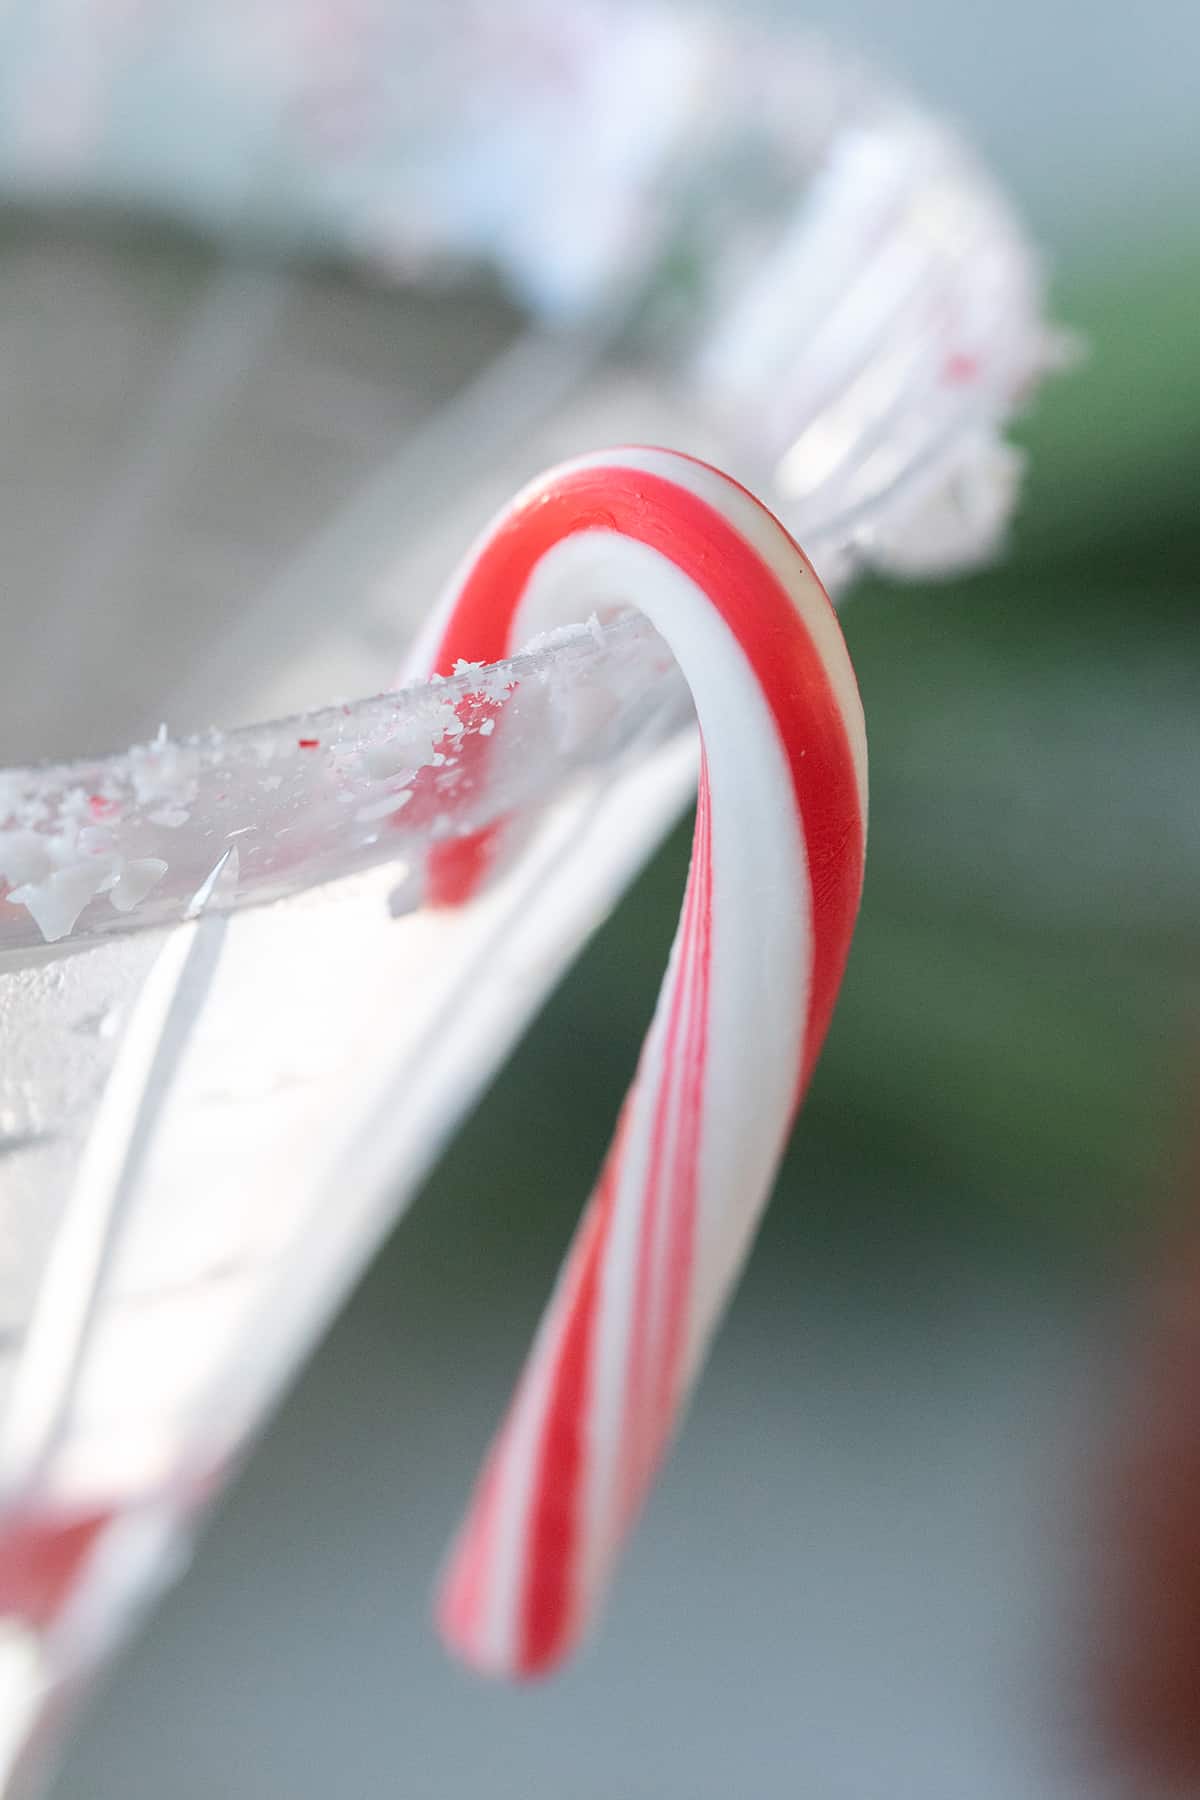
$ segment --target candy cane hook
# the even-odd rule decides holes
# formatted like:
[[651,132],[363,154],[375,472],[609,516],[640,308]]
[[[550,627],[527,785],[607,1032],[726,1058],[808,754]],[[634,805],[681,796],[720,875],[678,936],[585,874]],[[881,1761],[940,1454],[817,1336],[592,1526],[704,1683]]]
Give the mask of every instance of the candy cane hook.
[[[808,561],[780,523],[744,489],[709,466],[668,450],[623,449],[571,461],[537,480],[485,531],[433,619],[431,672],[449,674],[458,659],[497,661],[541,631],[620,605],[641,609],[670,646],[694,697],[703,749],[691,869],[668,969],[615,1138],[450,1557],[438,1605],[448,1644],[478,1669],[520,1676],[549,1670],[579,1637],[603,1592],[618,1550],[663,1454],[758,1222],[793,1117],[826,1032],[848,951],[861,890],[866,818],[866,744],[857,684],[833,610]],[[430,898],[447,905],[466,901],[488,874],[492,842],[481,836],[433,855]]]

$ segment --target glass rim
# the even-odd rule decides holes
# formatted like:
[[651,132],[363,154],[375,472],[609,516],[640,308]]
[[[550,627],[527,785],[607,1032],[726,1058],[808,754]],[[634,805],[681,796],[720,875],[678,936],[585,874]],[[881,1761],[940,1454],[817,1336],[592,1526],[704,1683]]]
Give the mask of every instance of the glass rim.
[[[386,862],[412,866],[437,842],[478,832],[545,799],[571,775],[661,738],[686,720],[688,704],[668,649],[640,613],[625,611],[603,621],[594,618],[495,664],[459,665],[450,676],[408,682],[353,702],[337,702],[270,721],[172,739],[164,726],[151,742],[106,755],[0,770],[0,862],[11,889],[0,907],[0,956],[59,944],[64,948],[188,918],[207,879],[231,848],[237,851],[237,886],[223,888],[222,908],[267,903]],[[488,757],[488,781],[463,780],[463,758]],[[576,703],[587,693],[585,723]]]

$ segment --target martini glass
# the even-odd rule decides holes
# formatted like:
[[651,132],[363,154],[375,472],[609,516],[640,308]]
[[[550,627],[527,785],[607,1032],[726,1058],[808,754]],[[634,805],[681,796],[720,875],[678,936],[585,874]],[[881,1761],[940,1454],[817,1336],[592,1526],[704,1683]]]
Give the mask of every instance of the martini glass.
[[[608,440],[669,441],[732,467],[791,525],[835,594],[866,564],[922,576],[990,555],[1012,506],[1017,465],[1001,426],[1059,348],[1041,323],[1039,274],[1005,202],[953,133],[822,45],[724,37],[664,14],[658,62],[623,13],[583,8],[628,80],[658,67],[665,105],[684,59],[726,77],[727,105],[645,137],[643,118],[586,89],[607,134],[582,219],[563,243],[564,192],[535,193],[527,167],[547,146],[501,129],[486,219],[467,200],[431,225],[389,213],[370,257],[410,276],[417,225],[438,284],[366,287],[303,258],[252,260],[243,228],[301,203],[285,154],[295,106],[248,176],[234,247],[46,212],[36,157],[18,170],[23,207],[7,224],[4,347],[29,384],[14,426],[53,498],[53,544],[22,494],[8,531],[37,599],[6,634],[0,810],[0,1780],[6,1796],[32,1792],[72,1704],[181,1561],[192,1527],[459,1120],[570,958],[686,803],[697,768],[694,729],[672,658],[645,622],[614,609],[494,667],[392,688],[434,592],[490,511],[540,465]],[[449,194],[478,195],[455,128],[463,90],[495,79],[430,29],[436,79],[402,111]],[[424,868],[433,846],[503,820],[505,852],[487,889],[455,910],[424,905]],[[71,172],[72,193],[111,201],[119,158],[103,132]],[[334,218],[363,220],[364,168]],[[553,11],[528,11],[573,67]],[[563,96],[542,86],[546,130],[561,129]],[[195,222],[196,194],[185,186],[167,210]],[[144,170],[120,199],[146,205]],[[527,43],[509,78],[532,82]],[[484,781],[471,746],[489,739]]]

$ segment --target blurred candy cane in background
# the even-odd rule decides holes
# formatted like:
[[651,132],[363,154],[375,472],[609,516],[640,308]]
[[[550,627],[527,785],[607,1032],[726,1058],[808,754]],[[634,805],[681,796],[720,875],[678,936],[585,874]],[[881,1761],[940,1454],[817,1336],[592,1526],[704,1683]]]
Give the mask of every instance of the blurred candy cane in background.
[[1188,1796],[1200,1787],[1200,1228],[1194,1196],[1200,1189],[1200,1165],[1193,1164],[1173,1217],[1153,1249],[1153,1267],[1137,1282],[1119,1329],[1115,1416],[1106,1423],[1107,1452],[1099,1461],[1093,1504],[1099,1528],[1091,1545],[1088,1667],[1092,1718],[1099,1740],[1138,1785],[1136,1791]]

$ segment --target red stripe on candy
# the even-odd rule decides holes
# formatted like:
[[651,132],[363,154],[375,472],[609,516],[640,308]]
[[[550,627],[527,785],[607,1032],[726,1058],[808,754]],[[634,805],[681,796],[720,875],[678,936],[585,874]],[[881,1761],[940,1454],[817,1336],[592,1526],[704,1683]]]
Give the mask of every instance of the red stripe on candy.
[[[509,632],[534,568],[553,546],[580,530],[609,529],[658,551],[705,591],[745,653],[770,708],[787,758],[805,840],[811,881],[814,951],[805,1051],[797,1098],[804,1092],[826,1033],[847,956],[861,887],[864,834],[855,770],[842,715],[819,653],[785,589],[755,550],[716,509],[681,485],[642,470],[608,465],[567,470],[551,488],[539,487],[503,520],[465,579],[436,657],[435,672],[449,674],[459,658],[498,661],[511,651]],[[433,852],[429,892],[435,903],[454,904],[468,899],[488,866],[488,833]]]

